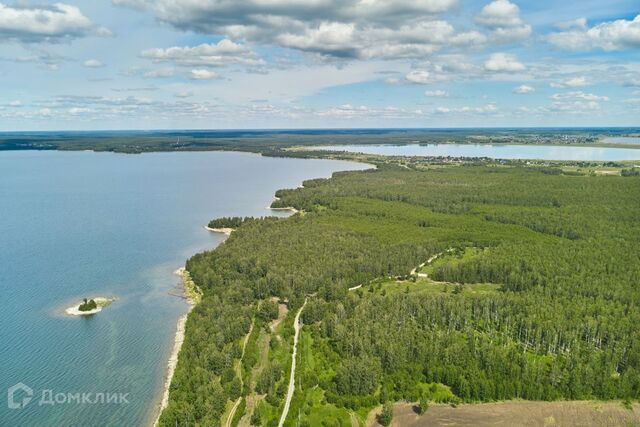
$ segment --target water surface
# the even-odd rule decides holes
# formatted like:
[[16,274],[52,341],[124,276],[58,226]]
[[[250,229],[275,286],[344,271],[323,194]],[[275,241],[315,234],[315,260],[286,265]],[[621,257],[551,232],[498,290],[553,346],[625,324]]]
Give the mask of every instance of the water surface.
[[607,137],[603,139],[604,144],[605,143],[616,144],[640,144],[640,137],[627,136],[624,136],[620,137]]
[[[361,164],[322,160],[280,159],[240,153],[160,153],[137,155],[82,152],[0,152],[0,391],[0,426],[142,426],[152,419],[160,397],[168,357],[172,347],[177,318],[188,308],[183,300],[172,295],[180,280],[172,274],[193,253],[216,246],[223,238],[202,228],[212,217],[277,214],[266,209],[277,189],[297,187],[305,179],[330,176],[333,171],[368,168]],[[72,404],[38,405],[44,389],[63,394],[88,393],[128,393],[128,404]],[[86,318],[64,316],[63,310],[85,296],[114,296],[118,300],[99,314]],[[33,400],[22,409],[7,409],[7,389],[20,381],[34,390]],[[22,402],[23,392],[18,392],[15,399]]]
[[488,144],[433,144],[423,145],[413,144],[411,145],[338,145],[313,147],[323,150],[356,152],[380,155],[413,156],[467,157],[485,157],[497,159],[528,159],[551,160],[584,161],[611,161],[634,160],[640,159],[640,149],[607,147],[582,147],[572,146]]

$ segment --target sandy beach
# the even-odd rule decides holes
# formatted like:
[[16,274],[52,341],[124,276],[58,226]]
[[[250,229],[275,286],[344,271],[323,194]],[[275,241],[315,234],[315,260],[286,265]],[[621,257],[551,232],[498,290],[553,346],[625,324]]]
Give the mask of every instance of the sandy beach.
[[213,228],[206,226],[204,226],[205,229],[211,232],[220,233],[228,236],[235,230],[232,228]]
[[299,212],[300,211],[292,207],[288,207],[276,208],[268,207],[268,209],[276,211],[289,211],[293,213],[294,214]]
[[[165,376],[163,395],[157,415],[156,419],[153,425],[157,427],[162,411],[168,406],[169,398],[169,392],[172,379],[174,373],[177,365],[179,353],[185,338],[185,332],[186,322],[189,314],[195,305],[194,301],[187,299],[189,306],[187,313],[180,317],[177,324],[173,348],[167,364],[167,368]],[[182,267],[173,272],[182,278],[186,269]]]

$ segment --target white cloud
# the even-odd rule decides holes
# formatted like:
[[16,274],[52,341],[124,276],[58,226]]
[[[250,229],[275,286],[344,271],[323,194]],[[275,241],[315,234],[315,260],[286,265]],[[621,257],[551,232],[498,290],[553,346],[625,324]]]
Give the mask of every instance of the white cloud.
[[82,13],[78,7],[62,3],[57,3],[50,6],[18,6],[14,7],[0,3],[0,37],[27,42],[37,42],[76,38],[92,34],[99,35],[109,35],[110,31],[104,28],[98,28]]
[[190,73],[190,78],[196,80],[211,80],[220,78],[219,74],[215,72],[205,69],[193,69]]
[[535,88],[532,87],[527,85],[522,85],[515,88],[514,88],[513,92],[517,94],[528,94],[533,93],[535,92]]
[[521,71],[525,70],[525,66],[521,63],[520,63],[515,55],[503,53],[494,53],[485,61],[484,66],[485,70],[493,72],[514,72]]
[[507,0],[495,0],[483,7],[480,13],[476,18],[477,22],[483,25],[491,27],[510,27],[522,25],[522,21],[520,17],[520,11],[518,6]]
[[280,46],[342,58],[358,58],[362,59],[381,58],[387,59],[408,58],[419,58],[427,56],[447,46],[464,46],[468,47],[482,44],[486,42],[486,36],[476,31],[457,33],[453,26],[446,21],[438,20],[424,20],[392,28],[373,26],[360,27],[355,22],[322,22],[316,27],[310,27],[301,31],[285,32],[276,36],[276,41]]
[[608,51],[638,48],[640,47],[640,15],[637,15],[632,21],[623,19],[601,23],[591,28],[584,27],[563,32],[552,33],[547,38],[549,42],[561,48],[571,50],[587,50],[600,49]]
[[497,112],[498,108],[493,104],[485,104],[487,105],[477,107],[473,107],[467,106],[453,108],[445,107],[437,107],[433,112],[440,114],[459,113],[466,114],[488,114]]
[[10,104],[7,104],[11,107],[22,107],[23,105],[23,103],[19,100],[15,100],[8,103]]
[[304,32],[299,34],[289,33],[279,34],[276,39],[280,45],[305,51],[310,51],[342,57],[352,57],[358,55],[355,45],[355,24],[351,23],[327,22],[323,22],[316,28],[306,28]]
[[601,107],[600,102],[606,102],[610,100],[608,96],[601,96],[580,91],[570,91],[572,92],[559,93],[552,95],[551,98],[554,102],[552,104],[550,109],[553,111],[564,112],[572,114],[581,114],[599,110]]
[[191,91],[181,91],[174,94],[174,96],[178,98],[186,98],[194,96],[194,93]]
[[549,85],[554,88],[572,88],[588,86],[589,83],[586,77],[582,76],[575,77],[569,78],[559,82],[553,82]]
[[160,48],[155,48],[146,50],[141,53],[142,57],[153,60],[155,62],[164,62],[169,61],[184,66],[199,66],[222,67],[236,64],[250,66],[256,66],[263,65],[264,61],[254,52],[245,45],[236,43],[228,39],[224,39],[215,44],[203,44],[193,47],[172,47],[164,49]]
[[71,107],[73,108],[69,108],[68,112],[73,115],[77,115],[91,112],[92,111],[90,108],[80,107]]
[[526,24],[520,16],[520,10],[518,6],[508,0],[495,0],[483,7],[480,13],[476,18],[476,22],[488,28],[492,29],[494,38],[499,41],[508,42],[512,42],[524,39],[530,36],[532,30],[530,25]]
[[415,70],[409,72],[406,76],[407,81],[414,83],[423,84],[427,84],[432,82],[431,75],[428,71],[424,70]]
[[104,64],[100,61],[96,59],[89,59],[85,61],[84,61],[83,65],[86,67],[91,68],[99,68],[104,67]]
[[413,70],[408,73],[405,77],[408,82],[416,84],[428,84],[446,81],[449,77],[438,72],[434,72],[422,69],[420,70]]
[[426,97],[448,97],[449,95],[447,91],[441,90],[436,90],[432,91],[426,91],[425,94]]
[[557,93],[552,95],[552,99],[557,100],[574,100],[597,101],[609,101],[609,98],[606,96],[600,96],[589,93],[587,93],[580,91],[573,91],[571,92],[561,93]]
[[144,75],[145,78],[164,78],[173,77],[175,74],[175,70],[172,68],[164,68],[160,69],[147,72]]
[[321,110],[311,110],[306,112],[324,118],[351,119],[370,119],[374,120],[389,119],[403,119],[423,116],[424,113],[420,110],[413,110],[401,108],[394,106],[389,106],[382,108],[375,108],[364,105],[355,106],[351,104],[344,104],[337,107]]

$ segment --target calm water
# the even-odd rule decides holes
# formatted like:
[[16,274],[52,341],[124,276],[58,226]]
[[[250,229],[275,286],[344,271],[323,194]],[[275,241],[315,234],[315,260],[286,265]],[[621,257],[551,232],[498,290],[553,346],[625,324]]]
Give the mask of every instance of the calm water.
[[314,147],[323,150],[358,152],[369,154],[406,156],[440,156],[463,157],[485,157],[499,159],[526,159],[587,161],[596,160],[607,161],[636,160],[640,159],[640,150],[608,147],[592,147],[558,146],[467,144],[439,144],[419,145],[415,144],[402,146],[388,145],[343,145]]
[[[261,216],[274,213],[266,209],[278,188],[297,187],[304,179],[326,176],[337,170],[364,169],[365,165],[334,161],[265,158],[250,154],[230,153],[172,153],[133,155],[81,152],[0,152],[0,376],[0,426],[130,426],[147,424],[152,419],[160,398],[167,359],[172,348],[176,322],[187,306],[182,299],[168,295],[180,282],[172,273],[193,253],[218,245],[222,238],[201,228],[212,217],[238,215]],[[59,393],[127,393],[128,404],[72,404],[38,405],[44,389]],[[118,300],[99,314],[88,318],[66,317],[63,310],[85,296],[114,296]],[[33,400],[22,409],[7,409],[7,389],[20,381],[33,389]],[[19,403],[26,394],[20,391],[15,396]]]
[[618,144],[640,144],[640,137],[630,137],[626,136],[628,137],[608,137],[604,138],[603,142],[607,143]]

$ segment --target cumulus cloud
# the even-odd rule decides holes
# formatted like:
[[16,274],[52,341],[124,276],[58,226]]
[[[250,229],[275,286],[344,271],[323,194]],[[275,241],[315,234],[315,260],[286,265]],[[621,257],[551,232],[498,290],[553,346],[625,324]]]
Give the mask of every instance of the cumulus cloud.
[[571,91],[573,92],[559,93],[552,95],[552,99],[557,100],[575,100],[596,101],[607,101],[610,99],[606,96],[600,96],[589,93],[587,93],[580,91]]
[[549,42],[563,49],[582,51],[597,49],[609,51],[638,48],[640,47],[640,15],[638,15],[632,20],[627,20],[623,19],[601,23],[590,28],[586,27],[586,20],[584,26],[561,32],[552,33],[546,38]]
[[196,80],[211,80],[220,78],[219,74],[215,72],[205,69],[193,69],[190,73],[190,78]]
[[494,53],[484,62],[484,66],[485,70],[492,72],[514,72],[521,71],[525,70],[525,66],[521,63],[520,63],[515,55],[504,53]]
[[520,10],[518,6],[508,0],[495,0],[483,7],[480,13],[476,18],[477,23],[492,30],[494,38],[499,41],[512,42],[524,39],[530,36],[531,32],[531,26],[525,23],[520,16]]
[[589,84],[587,78],[583,76],[574,77],[563,80],[559,82],[553,82],[549,85],[554,88],[572,88],[588,86]]
[[447,91],[441,90],[436,90],[432,91],[426,91],[425,94],[426,97],[448,97],[449,95]]
[[528,94],[533,93],[535,92],[535,88],[532,87],[527,85],[522,85],[515,88],[514,88],[513,92],[517,94]]
[[85,61],[84,60],[83,64],[85,67],[90,68],[99,68],[104,67],[104,64],[100,61],[96,59],[89,59]]
[[453,26],[446,21],[438,20],[426,20],[392,28],[376,26],[359,27],[356,23],[324,22],[320,23],[318,27],[307,28],[300,32],[285,32],[276,36],[275,40],[279,45],[304,51],[345,58],[358,58],[362,59],[379,58],[393,59],[400,58],[417,58],[429,55],[445,47],[467,46],[480,45],[486,42],[486,36],[476,31],[457,33]]
[[232,30],[238,34],[250,35],[258,32],[267,33],[277,25],[287,22],[298,23],[314,21],[321,22],[337,22],[360,21],[378,23],[396,22],[419,15],[426,15],[442,13],[456,6],[457,0],[279,0],[272,1],[256,0],[235,1],[225,0],[114,0],[114,3],[152,11],[159,19],[182,29],[188,29],[204,33],[227,34]]
[[258,55],[245,45],[236,43],[228,39],[224,39],[215,44],[203,44],[193,47],[172,47],[164,49],[160,48],[156,48],[144,50],[140,55],[144,58],[150,59],[156,62],[173,62],[178,65],[187,66],[198,66],[221,67],[232,65],[260,66],[265,63]]
[[486,43],[486,36],[477,31],[458,32],[446,21],[436,19],[434,15],[451,9],[458,0],[279,0],[275,1],[251,0],[233,2],[228,0],[113,0],[117,4],[126,5],[153,12],[157,18],[180,29],[215,35],[223,34],[233,39],[280,46],[337,58],[383,58],[387,59],[423,57],[445,47],[466,47]]
[[600,102],[605,101],[603,102],[609,101],[609,97],[597,95],[580,91],[571,91],[573,92],[558,93],[551,96],[551,99],[554,101],[551,106],[552,111],[564,112],[574,114],[579,114],[597,110],[601,108]]
[[51,6],[30,7],[26,6],[11,6],[0,3],[0,37],[26,42],[54,41],[64,39],[69,39],[91,35],[110,35],[110,30],[95,26],[89,18],[84,15],[78,7],[61,3],[57,3]]

